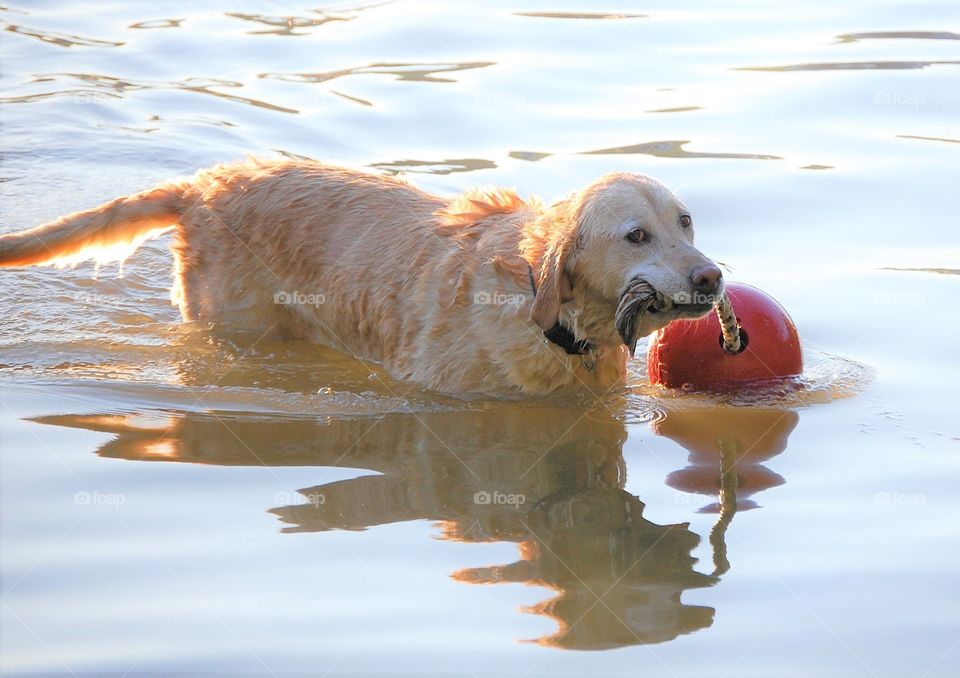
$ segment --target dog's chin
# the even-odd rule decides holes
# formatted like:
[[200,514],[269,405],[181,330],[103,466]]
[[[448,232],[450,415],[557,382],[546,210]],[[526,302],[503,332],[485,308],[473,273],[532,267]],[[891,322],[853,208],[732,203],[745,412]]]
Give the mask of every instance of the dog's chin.
[[675,321],[682,320],[694,320],[704,317],[714,310],[714,306],[706,304],[675,304],[667,308],[650,308],[637,319],[637,336],[641,337],[650,335]]

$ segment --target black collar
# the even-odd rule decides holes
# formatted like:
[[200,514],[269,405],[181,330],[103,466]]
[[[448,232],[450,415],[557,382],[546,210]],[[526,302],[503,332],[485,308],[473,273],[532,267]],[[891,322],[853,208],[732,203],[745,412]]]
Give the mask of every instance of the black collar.
[[[560,323],[558,319],[554,326],[548,330],[543,331],[544,336],[551,342],[564,349],[567,354],[574,355],[583,355],[589,353],[592,347],[590,343],[585,340],[577,340],[573,332],[565,326]],[[537,289],[532,268],[528,262],[528,273],[530,285],[535,299],[537,293]]]

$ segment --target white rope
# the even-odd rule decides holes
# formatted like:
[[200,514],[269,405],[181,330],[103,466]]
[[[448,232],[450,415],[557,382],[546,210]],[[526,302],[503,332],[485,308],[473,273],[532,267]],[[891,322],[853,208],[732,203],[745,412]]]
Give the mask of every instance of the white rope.
[[741,348],[741,340],[739,324],[728,296],[725,294],[716,307],[716,312],[719,319],[723,341],[723,347],[726,352],[732,354],[736,354],[740,352]]

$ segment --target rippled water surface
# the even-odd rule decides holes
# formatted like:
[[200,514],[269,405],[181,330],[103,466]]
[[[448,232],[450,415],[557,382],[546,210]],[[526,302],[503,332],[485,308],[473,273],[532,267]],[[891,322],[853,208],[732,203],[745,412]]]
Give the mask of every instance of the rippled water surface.
[[1,230],[26,228],[211,164],[252,154],[303,156],[404,177],[445,196],[479,183],[509,186],[550,199],[614,169],[649,173],[676,189],[698,218],[698,246],[726,266],[727,277],[762,287],[789,309],[804,340],[806,371],[798,385],[729,396],[665,392],[647,384],[639,355],[624,393],[519,402],[453,399],[389,381],[380,369],[318,346],[243,336],[213,339],[202,328],[183,324],[169,303],[170,259],[165,238],[146,244],[123,267],[0,270],[0,338],[2,537],[1,669],[8,672],[181,672],[456,675],[960,675],[960,447],[957,294],[960,289],[960,16],[952,2],[737,3],[677,2],[380,2],[319,6],[272,2],[75,2],[35,0],[0,9]]

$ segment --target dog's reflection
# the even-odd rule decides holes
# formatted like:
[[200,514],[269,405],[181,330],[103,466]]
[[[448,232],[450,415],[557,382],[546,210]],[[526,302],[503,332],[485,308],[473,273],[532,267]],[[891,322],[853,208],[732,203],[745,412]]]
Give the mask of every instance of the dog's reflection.
[[623,489],[626,477],[622,449],[627,434],[624,425],[600,406],[587,410],[512,403],[478,404],[473,411],[408,413],[356,418],[294,419],[252,414],[157,413],[138,415],[71,415],[44,417],[37,421],[116,434],[97,451],[102,457],[224,465],[335,466],[372,470],[379,473],[300,489],[297,500],[271,509],[292,533],[363,529],[383,524],[422,519],[438,521],[444,538],[470,542],[509,541],[519,544],[520,558],[513,564],[460,570],[452,576],[469,584],[526,583],[553,589],[553,597],[526,610],[555,619],[558,631],[534,642],[572,649],[598,649],[666,641],[712,625],[714,608],[683,603],[685,590],[712,586],[728,567],[723,535],[744,496],[783,481],[757,463],[783,450],[797,413],[779,410],[718,410],[669,413],[654,429],[688,448],[692,466],[670,475],[668,484],[686,491],[719,495],[720,518],[711,536],[715,568],[709,573],[698,572],[692,552],[701,540],[686,523],[659,525],[644,519],[644,502]]

